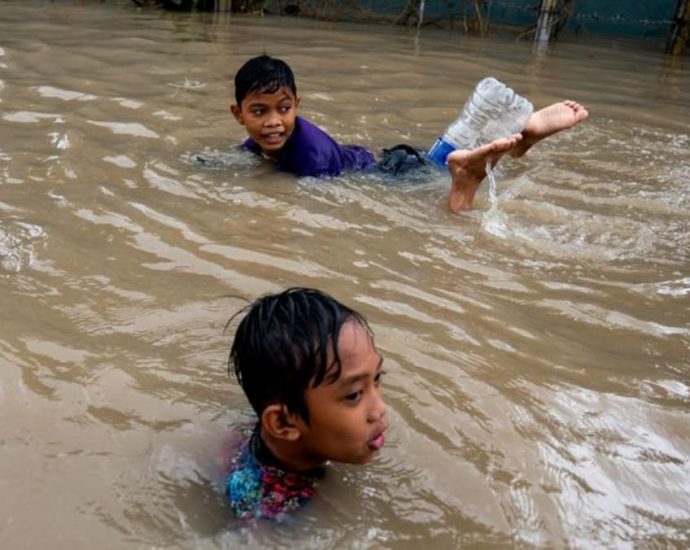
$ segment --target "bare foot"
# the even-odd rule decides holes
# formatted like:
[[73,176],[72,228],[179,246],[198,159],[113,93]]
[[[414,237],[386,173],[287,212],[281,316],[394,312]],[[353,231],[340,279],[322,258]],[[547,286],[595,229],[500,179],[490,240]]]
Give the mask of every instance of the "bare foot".
[[452,151],[446,160],[452,179],[449,197],[449,208],[456,213],[461,210],[467,210],[471,208],[474,196],[481,182],[486,175],[486,164],[490,161],[492,168],[505,153],[515,147],[522,138],[522,134],[514,134],[513,136],[496,140],[488,144],[469,151],[465,150]]
[[568,100],[550,105],[532,114],[522,134],[524,139],[511,151],[511,156],[518,157],[522,156],[537,142],[559,131],[570,128],[583,121],[588,117],[588,112],[582,105],[574,101]]

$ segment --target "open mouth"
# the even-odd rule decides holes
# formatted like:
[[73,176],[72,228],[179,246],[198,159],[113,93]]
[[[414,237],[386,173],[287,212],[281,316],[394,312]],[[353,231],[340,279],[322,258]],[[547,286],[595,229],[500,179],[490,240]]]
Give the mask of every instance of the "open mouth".
[[267,144],[271,145],[278,144],[282,142],[284,138],[284,132],[276,132],[262,135],[262,140]]
[[368,445],[371,450],[376,451],[380,450],[383,446],[385,442],[385,430],[376,436],[370,440],[369,439]]

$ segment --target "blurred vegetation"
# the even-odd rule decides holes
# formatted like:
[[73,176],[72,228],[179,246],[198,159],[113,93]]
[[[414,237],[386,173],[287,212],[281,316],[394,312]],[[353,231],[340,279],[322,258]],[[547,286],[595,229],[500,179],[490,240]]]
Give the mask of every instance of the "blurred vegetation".
[[[661,0],[646,6],[645,2],[626,3],[622,0],[593,2],[594,9],[588,5],[576,14],[576,0],[335,0],[131,0],[137,6],[159,8],[176,11],[202,11],[303,16],[319,20],[388,23],[406,26],[433,26],[452,29],[461,28],[467,34],[488,35],[490,19],[494,27],[520,27],[516,40],[531,38],[536,34],[542,36],[537,23],[546,15],[548,37],[555,41],[568,25],[577,33],[595,24],[608,25],[606,32],[614,34],[621,25],[636,26],[636,32],[646,36],[650,27],[657,29],[658,33],[668,37],[666,52],[676,54],[683,54],[690,39],[690,0],[662,0],[666,6],[676,5],[674,15],[664,13],[660,5]],[[501,12],[510,11],[511,16],[501,18]],[[607,5],[608,12],[600,12]],[[636,6],[634,13],[630,4]]]
[[[265,0],[132,0],[136,5],[141,7],[152,6],[174,11],[229,11],[237,13],[257,12],[261,12],[265,11],[265,6],[269,3]],[[300,1],[296,0],[291,4],[298,5]],[[282,1],[278,4],[289,4]]]
[[[320,20],[334,21],[385,22],[401,25],[416,26],[428,25],[453,28],[456,24],[460,24],[466,32],[484,35],[488,32],[489,14],[489,6],[487,0],[440,0],[440,5],[446,8],[447,15],[433,18],[425,14],[425,7],[432,3],[432,0],[406,0],[400,12],[391,12],[391,0],[204,0],[132,0],[139,7],[156,7],[176,11],[227,11],[235,13],[271,14],[282,15],[301,15]],[[452,13],[461,13],[460,18]]]

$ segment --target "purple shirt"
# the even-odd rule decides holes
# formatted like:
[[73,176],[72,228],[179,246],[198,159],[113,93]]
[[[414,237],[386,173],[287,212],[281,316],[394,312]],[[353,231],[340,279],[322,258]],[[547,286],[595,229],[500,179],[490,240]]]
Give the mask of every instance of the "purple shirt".
[[[293,173],[300,177],[307,176],[337,176],[346,171],[364,171],[373,168],[376,162],[372,153],[363,147],[352,145],[341,146],[331,136],[304,118],[296,117],[294,130],[290,137],[275,157],[276,163],[279,170]],[[243,143],[242,147],[259,154],[262,149],[250,138]]]

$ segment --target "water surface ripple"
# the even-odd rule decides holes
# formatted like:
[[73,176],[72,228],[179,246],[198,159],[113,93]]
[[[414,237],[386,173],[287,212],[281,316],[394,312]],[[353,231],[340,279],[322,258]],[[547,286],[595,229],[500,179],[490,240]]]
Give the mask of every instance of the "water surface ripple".
[[[682,547],[690,544],[690,321],[690,162],[690,73],[686,58],[669,61],[644,44],[566,41],[539,55],[527,43],[497,36],[481,40],[454,32],[316,23],[297,19],[188,15],[136,10],[129,2],[9,1],[0,9],[0,382],[3,548],[202,547],[402,548],[483,546],[568,547]],[[292,285],[318,286],[361,310],[370,320],[386,362],[386,386],[392,428],[382,456],[367,468],[333,465],[317,499],[288,525],[231,529],[222,495],[222,461],[230,426],[248,417],[246,402],[224,367],[231,336],[223,331],[226,320],[248,299]],[[230,117],[231,74],[248,56],[265,51],[289,60],[298,77],[302,113],[342,140],[375,148],[406,142],[425,147],[452,118],[479,77],[490,75],[506,80],[540,106],[570,96],[589,106],[589,123],[539,145],[522,160],[506,162],[498,172],[498,207],[491,208],[487,189],[481,189],[475,212],[455,217],[442,208],[448,179],[441,175],[397,184],[361,175],[317,181],[279,174],[233,148],[244,136]]]

